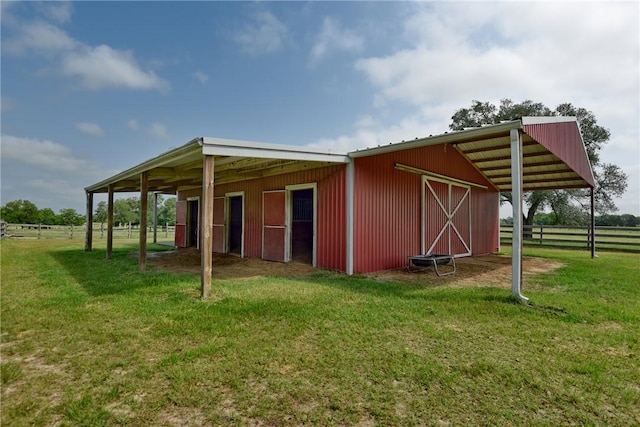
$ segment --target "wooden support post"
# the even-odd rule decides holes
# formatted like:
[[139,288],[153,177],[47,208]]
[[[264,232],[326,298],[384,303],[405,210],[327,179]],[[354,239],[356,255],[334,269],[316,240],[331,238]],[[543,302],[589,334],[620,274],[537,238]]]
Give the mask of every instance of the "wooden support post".
[[139,270],[144,272],[146,268],[147,236],[147,223],[148,201],[148,172],[141,172],[140,181],[140,214],[139,237]]
[[205,154],[203,164],[203,180],[201,204],[201,240],[200,244],[201,252],[201,298],[205,299],[209,297],[211,293],[212,260],[213,260],[212,252],[213,246],[213,209],[214,187],[214,156]]
[[113,240],[114,218],[114,185],[110,184],[108,187],[108,204],[107,209],[108,213],[107,228],[106,257],[108,261],[112,258]]
[[158,205],[157,207],[158,201],[158,194],[154,192],[153,219],[153,243],[157,243],[157,225]]
[[85,248],[85,252],[92,252],[93,232],[93,192],[86,192],[86,217]]

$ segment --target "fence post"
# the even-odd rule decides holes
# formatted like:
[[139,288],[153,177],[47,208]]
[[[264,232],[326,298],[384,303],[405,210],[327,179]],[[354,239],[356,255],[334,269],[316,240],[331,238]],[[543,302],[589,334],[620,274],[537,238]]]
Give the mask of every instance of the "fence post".
[[104,223],[101,223],[100,232],[101,233],[100,237],[103,238],[104,236]]
[[168,222],[166,222],[165,225],[165,238],[168,238]]
[[130,221],[128,224],[128,237],[129,239],[132,238],[132,225]]
[[38,240],[41,239],[41,224],[38,224]]
[[543,226],[541,223],[540,228],[540,236],[539,241],[540,246],[544,245],[543,244]]
[[74,232],[74,228],[73,224],[71,224],[70,229],[70,239],[73,239]]

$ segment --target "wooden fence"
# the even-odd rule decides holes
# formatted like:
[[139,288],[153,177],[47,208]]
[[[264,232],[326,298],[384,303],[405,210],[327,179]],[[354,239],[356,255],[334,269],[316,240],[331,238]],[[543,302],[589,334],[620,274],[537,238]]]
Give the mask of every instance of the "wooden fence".
[[[2,236],[12,238],[35,239],[83,239],[85,235],[86,226],[80,226],[42,225],[38,224],[10,224],[4,223],[2,231]],[[139,236],[139,227],[128,224],[126,225],[113,228],[113,235],[114,239],[137,239]],[[174,241],[175,226],[164,225],[157,228],[157,235],[158,239]],[[93,224],[93,235],[94,239],[106,239],[107,233],[107,226],[104,224]],[[149,237],[153,235],[153,227],[149,226],[147,232]]]
[[[529,245],[590,249],[590,227],[538,225],[532,226],[524,226],[524,232],[523,245]],[[607,249],[640,252],[640,227],[618,227],[596,226],[595,231],[595,244],[596,250]],[[500,242],[506,244],[512,244],[512,226],[500,225]]]

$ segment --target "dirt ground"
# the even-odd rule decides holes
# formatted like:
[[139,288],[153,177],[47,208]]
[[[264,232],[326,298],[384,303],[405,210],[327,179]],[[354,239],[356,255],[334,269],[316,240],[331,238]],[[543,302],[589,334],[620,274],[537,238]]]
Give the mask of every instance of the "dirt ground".
[[[438,277],[431,267],[415,273],[408,273],[405,268],[388,270],[367,274],[366,276],[378,281],[396,281],[420,284],[429,286],[466,287],[480,287],[485,286],[511,288],[511,257],[495,255],[469,257],[456,259],[456,274]],[[307,277],[318,270],[309,265],[295,262],[283,263],[265,261],[254,258],[242,258],[232,255],[214,254],[212,277],[216,279],[243,279],[269,276],[293,278],[298,277]],[[159,252],[149,252],[147,264],[158,269],[189,273],[200,275],[200,251],[190,248]],[[563,266],[562,263],[546,259],[523,257],[523,274],[525,278],[541,273],[551,271]],[[451,266],[440,266],[440,272],[450,271]]]

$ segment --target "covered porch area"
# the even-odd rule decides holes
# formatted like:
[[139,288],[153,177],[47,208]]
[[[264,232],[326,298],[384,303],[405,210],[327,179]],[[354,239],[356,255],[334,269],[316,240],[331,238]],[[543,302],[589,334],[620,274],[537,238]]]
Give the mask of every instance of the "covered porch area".
[[103,181],[85,188],[87,203],[87,227],[85,239],[85,251],[92,251],[93,200],[96,193],[106,193],[108,200],[107,241],[106,258],[110,259],[112,255],[114,219],[114,194],[120,192],[140,192],[139,270],[145,271],[147,262],[147,218],[149,193],[175,195],[180,191],[196,190],[200,192],[198,242],[201,272],[201,295],[204,299],[210,295],[213,252],[213,236],[214,188],[218,185],[285,174],[303,170],[307,170],[348,163],[348,156],[321,150],[299,150],[295,147],[215,138],[195,138],[186,144],[147,161]]

